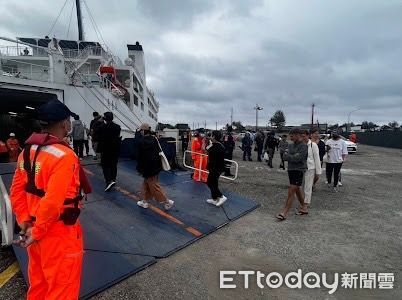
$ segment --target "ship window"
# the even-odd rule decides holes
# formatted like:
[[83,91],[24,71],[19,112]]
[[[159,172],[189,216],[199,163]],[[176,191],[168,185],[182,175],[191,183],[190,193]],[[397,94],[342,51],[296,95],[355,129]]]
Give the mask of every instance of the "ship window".
[[138,105],[138,97],[134,95],[134,103],[137,107]]
[[144,111],[144,104],[145,103],[141,102],[141,110]]

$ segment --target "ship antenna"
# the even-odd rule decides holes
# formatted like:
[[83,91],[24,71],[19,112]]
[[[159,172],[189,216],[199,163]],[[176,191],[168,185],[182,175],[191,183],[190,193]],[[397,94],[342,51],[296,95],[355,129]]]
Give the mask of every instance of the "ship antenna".
[[81,6],[81,2],[80,0],[76,0],[77,19],[78,21],[78,31],[79,39],[80,41],[84,41],[83,26],[82,21]]

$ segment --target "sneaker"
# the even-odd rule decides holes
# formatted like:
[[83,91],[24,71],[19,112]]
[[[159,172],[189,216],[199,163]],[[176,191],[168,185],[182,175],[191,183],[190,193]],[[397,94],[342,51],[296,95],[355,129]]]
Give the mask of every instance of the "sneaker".
[[340,181],[338,181],[338,185],[339,187],[343,186],[342,182]]
[[106,187],[104,191],[106,192],[110,190],[115,184],[114,180],[113,182],[112,180]]
[[227,196],[226,198],[223,194],[222,197],[218,198],[219,199],[216,204],[217,207],[221,206],[223,203],[227,201]]
[[145,209],[147,209],[149,206],[148,202],[147,202],[143,200],[140,201],[139,202],[138,200],[137,205]]
[[166,202],[164,205],[165,210],[168,210],[172,208],[174,204],[174,201],[172,200],[167,200],[167,204]]
[[332,186],[332,184],[331,183],[327,183],[328,188],[331,188]]
[[333,187],[333,192],[336,193],[338,192],[338,189],[335,187]]
[[328,181],[326,179],[325,183],[328,184]]
[[216,205],[218,201],[213,199],[207,199],[206,202],[210,204]]

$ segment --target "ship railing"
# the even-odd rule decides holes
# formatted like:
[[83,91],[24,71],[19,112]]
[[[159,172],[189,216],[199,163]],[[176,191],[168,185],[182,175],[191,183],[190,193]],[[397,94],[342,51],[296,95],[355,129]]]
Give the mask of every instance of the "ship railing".
[[111,81],[104,76],[99,75],[101,86],[101,87],[105,88],[113,94],[116,95],[121,98],[122,97],[126,94],[123,92],[121,87],[119,87],[116,85]]
[[21,57],[48,57],[48,53],[43,49],[41,48],[29,47],[24,45],[20,46],[18,45],[16,46],[0,46],[0,56]]
[[3,64],[0,69],[0,75],[5,76],[18,78],[25,79],[40,81],[44,82],[48,82],[50,78],[50,74],[51,68],[42,65],[34,64],[16,60],[7,59],[7,61],[15,62],[19,64],[23,65],[23,67],[16,67],[8,66]]

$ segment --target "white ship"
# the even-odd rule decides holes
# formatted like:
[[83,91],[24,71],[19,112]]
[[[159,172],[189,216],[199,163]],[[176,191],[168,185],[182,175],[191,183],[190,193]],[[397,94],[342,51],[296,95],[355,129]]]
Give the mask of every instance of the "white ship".
[[79,38],[75,40],[67,40],[47,37],[43,38],[18,37],[14,39],[0,37],[0,129],[0,138],[6,134],[5,130],[14,128],[22,122],[27,130],[31,129],[26,124],[36,108],[41,104],[52,99],[58,99],[67,105],[73,112],[77,113],[88,127],[94,110],[102,114],[107,111],[114,112],[115,120],[122,128],[122,137],[132,137],[136,129],[144,122],[148,123],[155,129],[158,117],[159,105],[155,98],[154,93],[147,87],[143,47],[139,42],[127,45],[128,57],[123,61],[109,51],[106,46],[97,42],[84,40],[82,28],[80,1],[76,0]]

